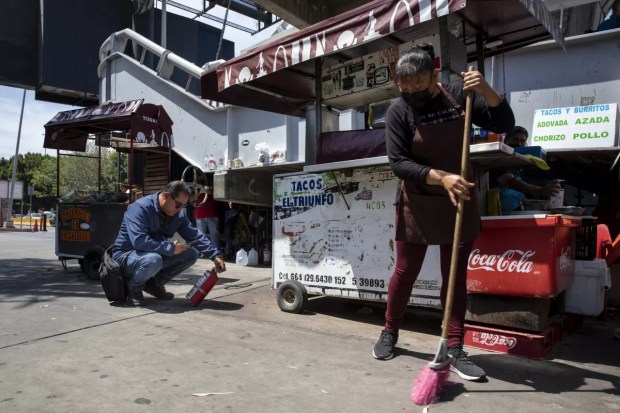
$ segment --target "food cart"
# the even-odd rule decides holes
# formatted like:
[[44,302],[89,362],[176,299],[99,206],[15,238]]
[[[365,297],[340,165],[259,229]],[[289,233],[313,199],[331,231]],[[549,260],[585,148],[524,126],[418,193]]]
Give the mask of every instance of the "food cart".
[[[442,82],[449,82],[478,54],[478,63],[484,61],[476,44],[499,36],[508,50],[535,42],[548,33],[563,47],[563,39],[542,2],[513,0],[497,2],[457,2],[379,1],[370,3],[261,47],[207,72],[202,79],[203,98],[299,116],[313,103],[316,108],[307,111],[306,164],[302,172],[275,175],[273,183],[273,284],[281,310],[302,312],[308,295],[327,295],[367,300],[386,301],[388,282],[395,263],[393,203],[397,182],[388,165],[380,129],[339,132],[322,129],[326,119],[334,116],[334,110],[363,106],[399,96],[393,81],[394,65],[400,53],[414,42],[426,41],[434,44]],[[547,323],[550,306],[572,281],[576,236],[581,218],[549,214],[504,217],[484,216],[482,237],[476,242],[470,261],[472,274],[469,286],[471,297],[513,296],[524,299],[529,326],[536,331]],[[499,141],[471,145],[470,150],[485,216],[488,170],[493,167],[534,167],[533,162]],[[430,247],[410,300],[410,304],[439,306],[440,279],[437,248]],[[526,237],[540,235],[548,241],[525,249],[504,233],[512,228]],[[534,279],[538,281],[526,291],[517,288]],[[464,32],[460,39],[455,38],[456,26]],[[463,38],[481,40],[463,45]],[[489,302],[482,299],[484,312],[490,308]],[[478,33],[467,32],[473,23]]]
[[[146,172],[144,189],[147,194],[162,187],[169,179],[170,150],[174,146],[172,130],[173,123],[162,106],[145,103],[141,99],[125,102],[108,102],[99,106],[60,112],[45,125],[45,148],[56,149],[57,191],[58,200],[55,245],[55,253],[66,268],[66,259],[78,259],[82,269],[89,278],[98,279],[98,270],[102,254],[114,241],[117,235],[127,206],[135,197],[133,181],[133,156],[135,151],[144,151],[156,154],[164,163]],[[93,139],[98,148],[98,193],[85,196],[71,196],[67,194],[61,197],[60,190],[60,166],[61,156],[81,156],[76,152],[85,152],[88,139]],[[104,146],[129,154],[128,172],[127,193],[121,191],[122,185],[118,183],[118,193],[101,193],[101,151]]]

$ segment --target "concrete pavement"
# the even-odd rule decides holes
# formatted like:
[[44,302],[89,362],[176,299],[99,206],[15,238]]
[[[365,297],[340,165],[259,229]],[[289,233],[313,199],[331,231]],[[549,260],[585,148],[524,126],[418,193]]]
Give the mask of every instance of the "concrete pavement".
[[[167,286],[177,297],[172,302],[149,301],[145,309],[109,306],[97,281],[86,280],[73,260],[65,271],[54,255],[53,230],[46,233],[0,232],[0,412],[105,412],[180,411],[235,412],[422,412],[408,400],[412,381],[435,351],[441,319],[437,313],[412,308],[400,333],[398,357],[383,363],[372,358],[371,351],[383,323],[384,304],[373,304],[322,297],[311,299],[306,313],[298,315],[280,312],[270,285],[271,269],[231,265],[207,299],[197,308],[190,307],[183,298],[198,276],[212,264],[205,259]],[[547,361],[536,361],[470,349],[471,357],[489,373],[485,383],[468,383],[456,377],[430,412],[551,412],[620,412],[620,341],[612,338],[612,331],[619,323],[588,320],[555,347]]]

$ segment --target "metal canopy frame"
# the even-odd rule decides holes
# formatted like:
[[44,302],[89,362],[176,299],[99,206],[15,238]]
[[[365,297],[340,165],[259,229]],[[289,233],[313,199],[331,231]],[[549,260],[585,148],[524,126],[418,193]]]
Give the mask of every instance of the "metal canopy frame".
[[[553,37],[564,49],[564,40],[560,30],[541,0],[461,0],[464,7],[443,17],[438,17],[372,39],[363,43],[350,45],[335,52],[326,52],[323,56],[313,58],[269,72],[259,77],[254,75],[247,82],[230,84],[222,89],[221,77],[229,68],[243,64],[248,68],[255,68],[261,52],[280,47],[285,50],[290,49],[294,42],[302,42],[305,37],[315,36],[319,33],[327,33],[336,25],[340,31],[346,29],[346,25],[367,24],[369,14],[385,3],[397,4],[397,1],[377,0],[311,26],[268,44],[260,46],[204,72],[201,81],[202,98],[245,107],[303,117],[306,108],[316,103],[320,68],[328,67],[441,31],[440,20],[448,31],[465,43],[470,61],[483,55],[487,57]],[[483,49],[492,40],[502,40],[502,49]],[[412,10],[419,9],[421,1],[409,0]],[[476,41],[467,43],[473,32],[476,36]],[[432,4],[444,3],[444,0],[432,0]]]
[[281,21],[281,19],[258,5],[248,0],[230,0],[230,10],[234,11],[245,16],[256,20],[258,24],[258,29],[251,28],[235,23],[226,20],[208,13],[212,9],[217,5],[227,7],[229,3],[228,0],[203,0],[203,6],[201,10],[186,5],[172,0],[166,0],[166,4],[195,15],[191,18],[194,20],[202,17],[241,31],[249,33],[253,35]]

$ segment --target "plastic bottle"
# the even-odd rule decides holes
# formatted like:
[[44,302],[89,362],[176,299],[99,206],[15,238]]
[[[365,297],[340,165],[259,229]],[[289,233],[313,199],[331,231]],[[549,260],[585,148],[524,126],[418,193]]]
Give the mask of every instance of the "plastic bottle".
[[246,251],[242,248],[236,253],[236,264],[238,265],[247,266],[248,264],[248,255]]
[[217,168],[217,164],[215,160],[214,159],[213,155],[210,155],[208,161],[208,170],[216,170]]
[[557,194],[551,196],[550,199],[551,208],[561,208],[564,204],[564,191],[563,184],[564,180],[556,180],[560,186],[561,188]]
[[258,265],[258,252],[253,248],[252,247],[248,254],[248,265],[254,266]]
[[265,244],[262,249],[263,259],[263,264],[266,265],[271,265],[271,247],[268,245],[270,244]]

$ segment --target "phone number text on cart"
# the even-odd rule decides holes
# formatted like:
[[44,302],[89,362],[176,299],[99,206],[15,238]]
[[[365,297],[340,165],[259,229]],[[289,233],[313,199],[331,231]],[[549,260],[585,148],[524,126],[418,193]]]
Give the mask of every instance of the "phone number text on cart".
[[[326,284],[345,285],[346,283],[347,277],[342,276],[320,275],[305,273],[293,273],[279,272],[278,275],[279,280],[290,280],[308,283],[317,283]],[[386,283],[384,279],[378,279],[362,277],[352,277],[351,282],[352,286],[378,288],[386,288]]]

